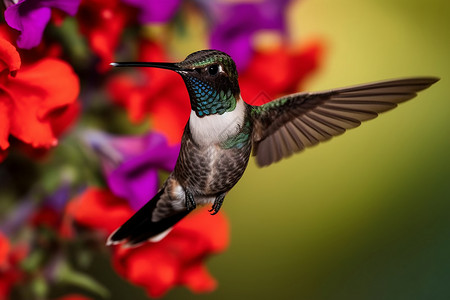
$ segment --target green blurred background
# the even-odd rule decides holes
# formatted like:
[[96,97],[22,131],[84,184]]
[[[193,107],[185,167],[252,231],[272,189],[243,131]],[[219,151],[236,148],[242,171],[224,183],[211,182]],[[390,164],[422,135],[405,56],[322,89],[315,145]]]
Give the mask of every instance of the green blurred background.
[[[267,168],[258,169],[252,160],[242,180],[229,194],[224,206],[232,227],[231,245],[228,251],[211,259],[208,266],[220,285],[214,293],[203,295],[193,294],[184,288],[178,288],[169,292],[165,299],[306,299],[310,300],[347,299],[450,299],[450,147],[450,89],[447,81],[450,76],[450,2],[446,0],[305,0],[294,4],[288,15],[293,42],[319,38],[326,42],[324,61],[319,72],[305,84],[308,90],[319,90],[383,79],[419,75],[441,76],[441,81],[412,101],[344,135]],[[113,299],[146,299],[144,292],[130,288],[127,283],[104,277],[103,282],[113,291]],[[99,263],[106,267],[110,262],[101,259]]]

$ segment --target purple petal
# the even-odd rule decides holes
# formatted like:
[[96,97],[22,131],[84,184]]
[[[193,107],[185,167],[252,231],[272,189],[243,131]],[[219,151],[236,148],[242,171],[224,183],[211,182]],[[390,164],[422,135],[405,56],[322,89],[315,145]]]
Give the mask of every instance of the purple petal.
[[169,146],[166,139],[162,135],[153,133],[142,138],[148,148],[140,153],[133,156],[129,156],[114,170],[107,175],[107,181],[110,188],[115,194],[128,200],[130,204],[133,208],[138,209],[155,195],[159,187],[158,170],[162,169],[168,171],[173,171],[179,151],[179,146]]
[[161,147],[167,147],[167,142],[166,138],[162,135],[157,133],[150,133],[145,135],[139,136],[119,136],[115,137],[111,136],[109,140],[110,144],[123,155],[124,159],[131,156],[132,157],[142,154],[145,150]]
[[82,137],[100,156],[108,185],[112,192],[116,195],[127,199],[133,208],[138,209],[145,203],[155,195],[159,187],[158,170],[172,171],[175,165],[179,151],[179,145],[171,146],[169,145],[165,136],[158,133],[151,133],[140,136],[114,136],[98,131],[88,131],[83,133]]
[[238,70],[243,70],[247,65],[252,55],[253,51],[251,43],[252,39],[252,35],[251,32],[240,32],[239,34],[235,34],[233,30],[229,30],[232,28],[222,27],[216,27],[212,32],[210,39],[211,48],[219,50],[225,52],[231,56],[235,62]]
[[276,0],[265,0],[265,1],[253,3],[226,3],[222,2],[214,4],[207,5],[214,15],[213,22],[215,23],[212,31],[210,37],[211,48],[217,49],[225,52],[232,56],[236,63],[238,69],[245,69],[251,57],[253,50],[252,43],[252,39],[255,33],[261,30],[274,30],[284,34],[286,33],[286,26],[284,17],[286,8],[290,0],[274,1]]
[[[54,8],[58,9],[72,16],[76,14],[81,1],[82,0],[39,0],[40,6]],[[31,0],[26,0],[29,1]]]
[[160,23],[169,21],[173,16],[177,10],[180,4],[181,0],[167,0],[163,1],[159,0],[122,0],[122,2],[134,7],[138,8],[139,12],[138,19],[141,24],[152,23]]
[[19,48],[30,49],[38,45],[42,38],[43,32],[49,20],[50,20],[51,12],[50,8],[44,7],[35,8],[35,5],[31,5],[26,1],[22,1],[15,5],[8,7],[5,12],[5,19],[9,26],[21,32],[21,34],[16,41]]
[[38,1],[22,0],[16,4],[8,7],[4,13],[7,24],[11,27],[21,32],[21,34],[16,41],[19,48],[28,49],[38,46],[42,38],[44,30],[51,17],[51,8],[57,8],[69,14],[74,15],[79,7],[80,0],[44,0]]
[[58,212],[62,212],[66,206],[67,202],[70,200],[71,196],[71,188],[69,183],[63,181],[58,189],[51,194],[46,197],[43,204],[47,205],[52,208],[56,211]]
[[154,169],[147,169],[143,168],[140,170],[129,170],[127,166],[122,166],[110,173],[107,179],[108,185],[113,193],[118,196],[128,200],[131,207],[136,210],[140,208],[157,193],[159,187],[158,172]]

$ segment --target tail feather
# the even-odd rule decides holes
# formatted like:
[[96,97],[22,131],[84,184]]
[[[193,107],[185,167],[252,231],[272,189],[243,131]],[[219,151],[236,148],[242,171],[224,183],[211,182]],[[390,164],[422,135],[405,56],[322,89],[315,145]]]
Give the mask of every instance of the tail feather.
[[120,227],[109,236],[107,241],[107,245],[119,244],[125,242],[125,245],[131,247],[136,246],[152,238],[156,241],[158,238],[158,234],[164,237],[164,233],[169,232],[167,231],[190,212],[186,210],[178,211],[171,215],[156,222],[152,222],[152,213],[161,197],[164,193],[164,187],[148,202],[129,219]]

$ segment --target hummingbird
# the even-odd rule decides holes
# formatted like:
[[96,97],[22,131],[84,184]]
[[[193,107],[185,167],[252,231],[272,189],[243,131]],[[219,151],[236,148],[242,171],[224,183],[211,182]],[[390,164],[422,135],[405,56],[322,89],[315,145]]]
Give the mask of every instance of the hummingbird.
[[201,50],[188,55],[183,61],[175,63],[163,62],[117,62],[110,64],[115,67],[150,67],[171,70],[181,75],[189,94],[191,110],[182,138],[180,152],[174,169],[155,196],[121,226],[108,237],[107,245],[122,243],[126,246],[133,247],[147,241],[158,241],[165,237],[173,226],[198,206],[211,205],[210,214],[217,214],[221,208],[225,197],[241,178],[252,154],[259,166],[267,166],[304,149],[342,134],[348,129],[359,126],[361,122],[375,118],[380,113],[395,108],[397,104],[415,97],[416,93],[427,88],[440,79],[433,77],[417,77],[389,80],[318,92],[304,92],[287,95],[260,106],[254,106],[244,102],[241,96],[236,66],[232,58],[225,53],[217,50]]

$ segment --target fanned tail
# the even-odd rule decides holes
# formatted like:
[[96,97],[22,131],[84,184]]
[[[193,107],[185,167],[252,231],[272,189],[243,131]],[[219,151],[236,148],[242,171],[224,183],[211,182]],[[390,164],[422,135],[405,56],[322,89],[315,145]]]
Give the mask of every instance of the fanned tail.
[[158,241],[166,235],[174,225],[190,212],[187,210],[178,211],[156,222],[152,222],[152,214],[165,191],[164,187],[148,202],[120,227],[109,236],[107,241],[107,245],[111,245],[125,243],[125,246],[131,247],[136,246],[148,240]]

